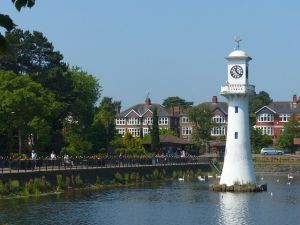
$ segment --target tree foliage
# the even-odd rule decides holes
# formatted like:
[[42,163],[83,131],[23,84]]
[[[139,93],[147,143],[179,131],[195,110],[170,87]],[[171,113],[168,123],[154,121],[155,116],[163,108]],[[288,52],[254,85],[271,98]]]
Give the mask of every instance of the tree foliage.
[[101,87],[98,80],[94,77],[86,72],[82,71],[79,67],[71,67],[70,71],[72,83],[72,99],[74,99],[71,105],[70,110],[75,120],[79,122],[80,125],[85,127],[89,126],[93,122],[93,118],[95,113],[95,105],[100,96]]
[[[9,129],[21,131],[23,132],[18,134],[24,136],[34,133],[37,140],[40,132],[48,131],[48,124],[50,117],[57,114],[62,106],[59,103],[55,101],[54,95],[50,92],[44,89],[39,83],[32,81],[30,77],[26,75],[22,76],[18,76],[12,72],[0,71],[0,114],[1,121],[0,125],[3,131],[8,134],[14,132]],[[19,148],[23,147],[19,144]]]
[[169,97],[165,99],[164,100],[162,104],[163,106],[167,107],[176,106],[180,106],[184,108],[188,108],[188,107],[193,105],[193,102],[190,102],[183,99],[177,96],[173,97]]
[[192,138],[195,144],[202,146],[205,145],[206,149],[207,152],[208,150],[208,142],[211,138],[211,129],[216,126],[217,126],[213,119],[212,119],[214,114],[213,113],[210,108],[206,105],[199,105],[190,109],[188,113],[190,120],[193,124],[194,125],[192,134]]
[[249,105],[250,121],[251,125],[255,125],[255,112],[262,107],[268,105],[272,102],[272,100],[268,93],[264,91],[260,91],[259,93],[254,95],[251,99],[249,103]]
[[253,153],[260,153],[261,148],[270,146],[273,144],[273,140],[272,140],[271,136],[265,135],[261,133],[263,132],[259,129],[256,129],[252,127],[251,126],[250,134],[250,138],[252,150]]
[[[94,135],[93,139],[96,146],[99,149],[103,147],[107,148],[109,147],[112,140],[116,137],[115,120],[116,111],[115,110],[117,105],[120,105],[120,102],[117,101],[113,102],[112,98],[108,97],[104,97],[100,103],[98,110],[95,115],[93,123],[94,133],[93,131]],[[98,136],[98,141],[96,140],[97,138]]]
[[279,137],[276,144],[280,147],[286,150],[291,150],[289,151],[293,152],[296,150],[293,142],[295,137],[300,137],[300,122],[294,117],[296,116],[291,116],[289,121],[284,125],[284,129],[282,134]]
[[[8,15],[0,14],[0,27],[4,28],[6,31],[10,31],[16,26],[13,21]],[[22,7],[27,7],[31,8],[35,4],[35,0],[12,0],[12,2],[17,10],[20,11]],[[0,32],[0,54],[5,52],[7,49],[7,45],[6,38]]]
[[156,106],[153,110],[153,119],[152,128],[150,129],[151,139],[151,151],[153,152],[157,152],[159,151],[160,143],[159,132],[158,117],[157,113],[157,109]]

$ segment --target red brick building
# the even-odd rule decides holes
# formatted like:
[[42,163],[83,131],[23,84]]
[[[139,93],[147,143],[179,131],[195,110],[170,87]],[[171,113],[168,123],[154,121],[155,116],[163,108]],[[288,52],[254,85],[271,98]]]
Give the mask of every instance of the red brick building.
[[282,132],[284,128],[284,126],[289,120],[292,116],[297,119],[299,120],[300,116],[300,105],[299,103],[296,95],[293,95],[292,100],[293,101],[283,101],[273,102],[268,105],[261,108],[256,112],[256,123],[255,127],[262,130],[262,133],[267,135],[272,136],[273,140],[275,140],[279,137]]

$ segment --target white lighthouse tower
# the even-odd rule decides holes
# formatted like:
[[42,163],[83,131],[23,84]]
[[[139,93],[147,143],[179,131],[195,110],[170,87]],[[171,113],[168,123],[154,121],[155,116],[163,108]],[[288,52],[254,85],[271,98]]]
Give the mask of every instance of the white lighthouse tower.
[[243,184],[252,183],[256,183],[256,178],[253,165],[251,151],[250,140],[249,117],[248,107],[249,97],[255,93],[255,87],[249,84],[248,78],[248,64],[251,59],[245,52],[239,49],[239,43],[241,39],[234,40],[237,42],[237,48],[226,57],[225,58],[228,62],[228,79],[225,85],[221,85],[221,94],[227,98],[228,102],[228,120],[225,155],[223,168],[220,181],[220,184],[224,184],[230,186],[236,183]]

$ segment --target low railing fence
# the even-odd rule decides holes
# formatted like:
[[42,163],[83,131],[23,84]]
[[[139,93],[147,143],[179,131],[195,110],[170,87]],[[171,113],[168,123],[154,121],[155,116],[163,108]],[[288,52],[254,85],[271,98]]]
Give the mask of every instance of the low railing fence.
[[103,168],[124,167],[129,167],[165,165],[190,164],[209,164],[211,159],[212,158],[206,157],[201,157],[195,156],[197,157],[110,157],[88,158],[71,158],[65,161],[63,158],[54,160],[46,159],[0,159],[0,173],[5,173],[33,171],[62,170],[73,169]]

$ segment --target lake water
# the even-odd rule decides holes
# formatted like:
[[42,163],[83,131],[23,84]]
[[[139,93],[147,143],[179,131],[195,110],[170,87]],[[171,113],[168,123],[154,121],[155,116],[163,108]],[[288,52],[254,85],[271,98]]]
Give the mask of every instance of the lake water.
[[264,178],[263,182],[268,184],[268,192],[258,193],[219,193],[207,191],[209,183],[194,181],[186,181],[182,182],[176,181],[152,184],[142,187],[134,187],[110,190],[84,191],[41,197],[33,197],[21,199],[0,200],[0,224],[6,223],[10,225],[15,224],[19,225],[34,224],[46,225],[67,224],[82,225],[86,224],[117,225],[196,225],[200,224],[215,225],[295,225],[300,224],[300,177],[296,177],[289,186],[287,182],[287,176],[269,176]]

